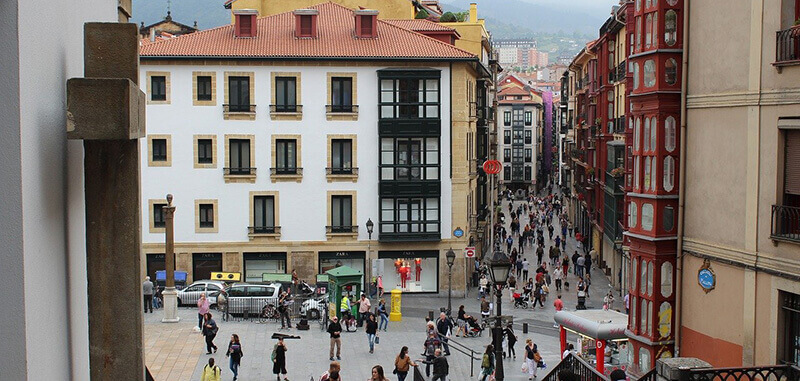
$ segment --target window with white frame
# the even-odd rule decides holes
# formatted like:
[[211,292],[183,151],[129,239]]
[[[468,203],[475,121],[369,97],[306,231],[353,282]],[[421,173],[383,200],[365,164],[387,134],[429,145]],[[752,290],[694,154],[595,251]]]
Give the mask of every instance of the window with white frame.
[[671,156],[666,156],[664,160],[663,168],[664,166],[663,175],[663,186],[665,191],[670,192],[674,189],[674,173],[675,169],[674,158]]
[[644,72],[643,79],[645,88],[649,88],[654,86],[656,81],[656,66],[654,60],[647,60],[644,64]]
[[658,158],[659,157],[656,156],[652,157],[651,166],[651,175],[650,173],[651,181],[651,185],[650,190],[654,192],[656,191],[657,181],[657,166]]
[[628,227],[630,228],[634,228],[637,226],[638,210],[637,204],[634,202],[630,202],[629,205],[629,214]]
[[645,203],[642,205],[641,222],[641,226],[643,230],[649,231],[653,231],[653,217],[654,208],[651,203]]
[[644,139],[643,147],[643,151],[650,151],[650,129],[651,127],[650,122],[650,118],[648,117],[649,118],[645,118],[644,124],[643,141]]
[[669,152],[673,152],[676,147],[676,119],[672,116],[668,116],[665,120],[665,138],[664,143],[665,149]]

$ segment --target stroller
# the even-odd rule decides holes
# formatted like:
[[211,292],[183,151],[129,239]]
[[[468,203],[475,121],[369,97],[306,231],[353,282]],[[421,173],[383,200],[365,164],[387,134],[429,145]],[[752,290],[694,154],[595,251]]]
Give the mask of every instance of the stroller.
[[514,308],[518,308],[527,309],[530,301],[530,292],[523,293],[525,294],[515,293],[513,294],[514,302]]
[[465,337],[472,337],[481,336],[483,329],[483,327],[478,323],[474,317],[470,317],[466,320],[464,328],[465,332]]

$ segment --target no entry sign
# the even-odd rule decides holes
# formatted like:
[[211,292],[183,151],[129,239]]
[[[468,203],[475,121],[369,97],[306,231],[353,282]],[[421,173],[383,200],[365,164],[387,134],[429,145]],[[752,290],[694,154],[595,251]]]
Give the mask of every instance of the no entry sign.
[[475,249],[475,247],[466,247],[464,251],[465,253],[466,258],[474,258],[476,254]]
[[499,161],[495,160],[489,160],[485,162],[484,161],[483,167],[484,171],[488,174],[499,174],[502,169],[502,165]]

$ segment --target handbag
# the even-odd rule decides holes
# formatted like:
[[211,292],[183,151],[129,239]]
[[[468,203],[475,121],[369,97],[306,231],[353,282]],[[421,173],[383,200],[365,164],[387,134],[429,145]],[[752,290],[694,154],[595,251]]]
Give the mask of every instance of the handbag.
[[528,373],[528,367],[527,362],[525,362],[522,364],[521,371],[523,373]]
[[375,337],[375,342],[373,343],[378,344],[380,343],[380,337],[378,336]]

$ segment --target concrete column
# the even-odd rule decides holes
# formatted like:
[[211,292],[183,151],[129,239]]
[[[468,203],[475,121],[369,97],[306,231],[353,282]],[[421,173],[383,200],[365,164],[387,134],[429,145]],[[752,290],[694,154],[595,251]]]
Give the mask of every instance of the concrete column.
[[85,28],[85,78],[71,78],[67,84],[68,139],[84,140],[84,159],[86,214],[86,240],[88,281],[89,359],[91,380],[145,380],[143,340],[143,305],[141,264],[140,163],[138,138],[144,136],[144,95],[138,88],[138,37],[136,24],[86,23]]

